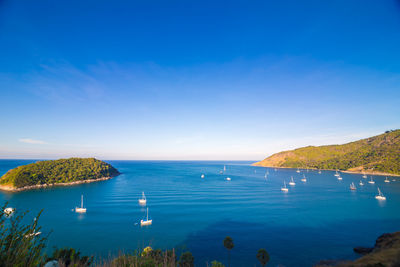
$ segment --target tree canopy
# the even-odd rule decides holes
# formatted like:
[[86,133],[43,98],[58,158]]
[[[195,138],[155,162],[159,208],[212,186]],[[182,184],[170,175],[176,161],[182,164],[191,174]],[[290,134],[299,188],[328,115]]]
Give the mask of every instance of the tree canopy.
[[282,152],[275,154],[255,164],[257,166],[300,168],[334,169],[356,171],[361,171],[380,172],[394,174],[400,174],[400,130],[392,130],[380,135],[341,145],[314,146],[310,146]]
[[0,184],[6,185],[10,185],[14,187],[19,188],[27,186],[49,184],[65,183],[116,176],[120,174],[117,169],[105,162],[92,158],[68,158],[70,159],[65,159],[41,161],[34,163],[17,167],[9,171],[1,177]]

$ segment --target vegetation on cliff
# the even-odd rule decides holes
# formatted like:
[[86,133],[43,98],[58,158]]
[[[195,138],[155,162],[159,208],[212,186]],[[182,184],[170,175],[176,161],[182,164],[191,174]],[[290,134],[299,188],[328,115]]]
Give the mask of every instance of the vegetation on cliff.
[[314,146],[310,146],[288,151],[277,153],[253,165],[257,166],[277,167],[300,168],[335,169],[359,172],[364,171],[372,173],[377,173],[400,174],[400,130],[392,130],[380,135],[345,144],[341,145]]
[[0,182],[1,185],[7,185],[16,188],[21,188],[29,186],[41,185],[46,184],[69,183],[88,180],[98,179],[108,177],[114,177],[120,173],[114,167],[107,163],[93,158],[68,158],[70,159],[65,159],[41,161],[34,163],[17,167],[9,171],[1,177]]

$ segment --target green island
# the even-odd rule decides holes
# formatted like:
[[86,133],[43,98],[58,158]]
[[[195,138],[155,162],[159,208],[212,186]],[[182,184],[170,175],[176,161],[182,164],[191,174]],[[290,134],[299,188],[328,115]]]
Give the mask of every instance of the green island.
[[31,164],[20,166],[9,171],[0,178],[0,189],[8,191],[18,191],[55,185],[67,185],[85,183],[109,179],[120,174],[119,171],[109,164],[100,160],[93,158],[71,158],[65,159],[40,161]]
[[317,169],[338,170],[357,173],[388,175],[400,175],[400,129],[387,131],[383,134],[349,143],[341,145],[309,146],[287,151],[280,152],[272,155],[261,161],[253,164],[255,166],[290,168],[306,168]]

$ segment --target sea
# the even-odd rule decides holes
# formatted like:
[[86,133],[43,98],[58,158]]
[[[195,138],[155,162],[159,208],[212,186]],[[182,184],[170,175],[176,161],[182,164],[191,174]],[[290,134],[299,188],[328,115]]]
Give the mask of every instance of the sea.
[[[42,235],[48,236],[47,249],[50,253],[54,247],[70,247],[80,250],[83,255],[93,255],[100,261],[109,259],[122,253],[134,253],[148,246],[157,249],[175,249],[177,255],[188,250],[193,254],[196,266],[206,266],[214,260],[227,264],[229,254],[223,245],[224,237],[229,236],[233,239],[234,247],[231,251],[231,266],[260,266],[256,257],[259,248],[265,248],[271,257],[268,266],[312,266],[321,260],[334,259],[354,259],[358,257],[353,251],[354,247],[361,246],[372,247],[379,235],[400,230],[400,177],[389,177],[390,183],[384,183],[385,176],[370,176],[365,180],[360,174],[341,173],[343,180],[339,181],[332,171],[301,170],[298,174],[295,169],[277,169],[251,166],[252,162],[242,161],[123,161],[113,160],[108,162],[118,169],[122,174],[110,180],[78,185],[46,188],[13,193],[0,191],[0,202],[14,208],[19,212],[29,211],[24,220],[31,221],[43,210],[39,219]],[[36,160],[0,160],[0,176],[15,167],[34,162]],[[87,211],[84,215],[75,213],[73,208],[80,206],[82,194]],[[147,208],[153,225],[141,227],[140,220],[146,217]],[[284,181],[289,182],[292,176],[296,185],[287,185],[290,190],[286,193],[281,190]],[[147,197],[147,206],[140,206],[138,201],[143,191]],[[378,186],[386,197],[386,201],[376,200]],[[352,182],[356,185],[357,190],[349,190]],[[300,181],[304,174],[307,182]],[[376,184],[367,183],[372,178]],[[365,185],[359,186],[361,180]]]

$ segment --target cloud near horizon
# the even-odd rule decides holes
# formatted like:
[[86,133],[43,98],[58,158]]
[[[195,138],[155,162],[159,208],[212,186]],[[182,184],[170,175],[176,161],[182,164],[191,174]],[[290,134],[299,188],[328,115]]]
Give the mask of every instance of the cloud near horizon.
[[22,138],[18,140],[18,141],[22,143],[33,144],[48,144],[47,142],[40,140],[36,140],[29,138]]

